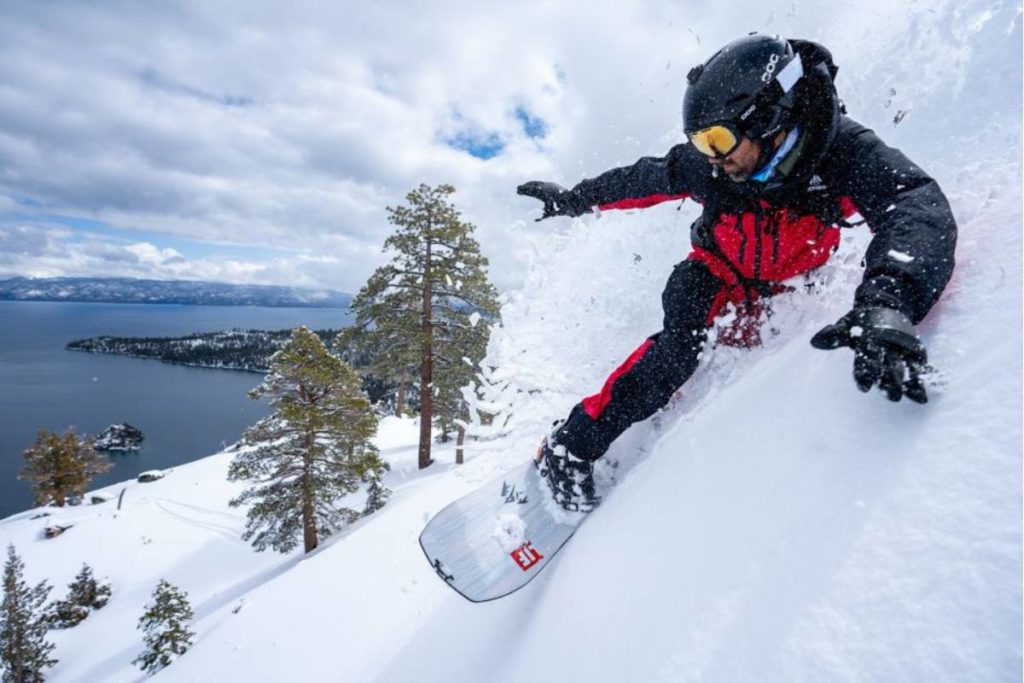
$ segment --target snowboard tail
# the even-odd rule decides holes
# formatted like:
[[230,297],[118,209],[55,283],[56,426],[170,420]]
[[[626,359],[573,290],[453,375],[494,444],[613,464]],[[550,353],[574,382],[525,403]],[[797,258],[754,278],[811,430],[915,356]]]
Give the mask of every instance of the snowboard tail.
[[470,602],[482,602],[498,599],[518,590],[534,579],[571,537],[586,514],[561,511],[553,501],[533,462],[528,462],[446,506],[430,520],[420,535],[419,542],[431,566],[441,579]]

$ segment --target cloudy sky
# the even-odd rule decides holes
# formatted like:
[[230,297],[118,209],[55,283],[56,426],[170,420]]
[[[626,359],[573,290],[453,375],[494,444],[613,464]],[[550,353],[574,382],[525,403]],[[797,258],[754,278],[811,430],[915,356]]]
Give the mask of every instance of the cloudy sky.
[[[679,111],[686,71],[725,42],[752,30],[835,40],[842,11],[797,2],[615,1],[486,3],[190,1],[110,2],[6,2],[0,21],[0,276],[108,275],[331,287],[354,292],[384,258],[379,249],[390,230],[385,211],[419,183],[454,183],[456,204],[475,225],[498,287],[513,288],[525,272],[530,238],[557,227],[557,221],[536,222],[538,203],[515,195],[516,184],[535,178],[568,184],[647,155],[660,155],[681,138]],[[844,20],[843,31],[859,31],[863,41],[883,40],[886,23],[876,16],[859,24],[855,13]],[[841,65],[844,48],[831,44]]]

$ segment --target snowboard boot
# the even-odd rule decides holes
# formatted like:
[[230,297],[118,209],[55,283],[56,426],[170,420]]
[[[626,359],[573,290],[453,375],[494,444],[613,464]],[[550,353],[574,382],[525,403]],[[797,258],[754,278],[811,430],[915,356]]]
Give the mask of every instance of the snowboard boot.
[[579,458],[568,452],[565,446],[558,444],[556,436],[559,428],[565,421],[559,421],[554,424],[551,434],[544,439],[539,447],[535,463],[541,476],[546,480],[556,503],[567,511],[590,512],[600,503],[600,497],[596,495],[593,473],[593,462]]

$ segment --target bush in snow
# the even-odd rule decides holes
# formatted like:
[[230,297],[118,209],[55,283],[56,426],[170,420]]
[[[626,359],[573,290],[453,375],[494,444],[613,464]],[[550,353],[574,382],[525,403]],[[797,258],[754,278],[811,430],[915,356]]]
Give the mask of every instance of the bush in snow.
[[186,593],[161,578],[153,594],[153,600],[139,620],[138,625],[145,635],[146,650],[137,657],[133,662],[146,672],[153,673],[169,665],[191,647],[194,633],[187,628],[194,615]]
[[53,628],[69,628],[75,626],[87,617],[91,609],[99,609],[106,605],[111,596],[111,588],[108,582],[97,582],[92,573],[92,569],[84,563],[82,569],[70,585],[68,594],[66,598],[53,604],[51,608],[51,619]]
[[[367,500],[364,508],[363,515],[366,516],[371,514],[382,508],[390,497],[391,493],[390,489],[383,485],[380,472],[372,472],[369,477],[369,485],[367,495]],[[390,468],[385,462],[385,467]]]
[[89,608],[64,600],[53,603],[49,608],[47,618],[51,628],[58,629],[63,629],[75,627],[89,615]]

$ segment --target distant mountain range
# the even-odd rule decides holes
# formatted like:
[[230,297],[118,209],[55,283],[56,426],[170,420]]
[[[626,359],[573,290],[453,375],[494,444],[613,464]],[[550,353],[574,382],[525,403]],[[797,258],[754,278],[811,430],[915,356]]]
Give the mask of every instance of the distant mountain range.
[[10,279],[0,279],[0,300],[33,301],[55,301],[243,306],[346,308],[351,301],[352,295],[338,291],[279,286],[243,285],[196,281],[168,281],[122,278],[94,278],[80,277],[40,278],[15,277]]

